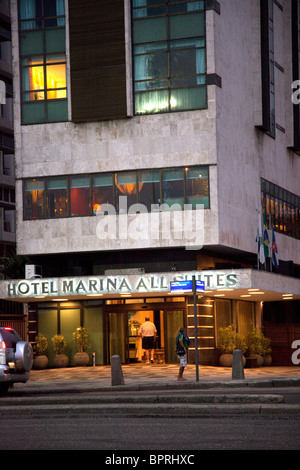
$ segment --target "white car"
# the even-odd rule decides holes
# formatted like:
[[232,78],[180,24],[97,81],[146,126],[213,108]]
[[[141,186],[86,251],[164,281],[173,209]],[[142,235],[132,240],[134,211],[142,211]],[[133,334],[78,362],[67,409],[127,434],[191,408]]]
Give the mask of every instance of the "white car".
[[8,391],[10,384],[18,382],[26,383],[29,379],[33,361],[33,352],[31,344],[22,340],[16,331],[10,327],[0,327],[0,395],[4,394]]

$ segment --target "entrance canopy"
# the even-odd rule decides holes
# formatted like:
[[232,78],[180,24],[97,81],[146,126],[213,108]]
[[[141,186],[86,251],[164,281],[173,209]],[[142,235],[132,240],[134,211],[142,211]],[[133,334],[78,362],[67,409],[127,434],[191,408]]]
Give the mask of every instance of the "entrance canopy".
[[196,280],[203,281],[205,285],[205,291],[200,294],[212,297],[254,301],[275,301],[300,299],[300,279],[280,275],[264,271],[249,269],[237,269],[233,270],[214,270],[179,272],[129,274],[120,270],[117,274],[104,276],[100,275],[51,278],[39,278],[15,280],[6,280],[0,281],[0,294],[2,299],[21,302],[46,301],[52,300],[61,301],[96,298],[145,297],[173,295],[181,295],[178,291],[171,294],[170,285],[172,281],[191,280],[194,274]]

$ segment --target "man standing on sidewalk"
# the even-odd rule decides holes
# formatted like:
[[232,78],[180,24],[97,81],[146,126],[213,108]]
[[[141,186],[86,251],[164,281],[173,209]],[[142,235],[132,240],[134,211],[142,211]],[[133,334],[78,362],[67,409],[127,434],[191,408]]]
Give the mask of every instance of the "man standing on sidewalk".
[[139,332],[140,336],[142,339],[142,348],[146,350],[146,363],[149,364],[149,351],[151,351],[151,363],[155,362],[154,361],[154,343],[156,339],[156,337],[157,331],[155,326],[154,323],[150,322],[150,318],[146,317],[144,322],[140,327]]

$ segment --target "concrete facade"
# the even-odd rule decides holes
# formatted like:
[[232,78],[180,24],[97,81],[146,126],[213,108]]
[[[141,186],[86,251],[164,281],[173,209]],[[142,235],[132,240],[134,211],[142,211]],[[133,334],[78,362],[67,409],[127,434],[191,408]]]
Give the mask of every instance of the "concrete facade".
[[[37,254],[135,248],[146,248],[145,243],[136,244],[131,241],[100,243],[97,234],[97,217],[90,217],[50,220],[23,221],[22,178],[79,174],[149,168],[163,168],[187,165],[209,165],[210,208],[204,211],[204,246],[218,245],[252,253],[256,253],[257,213],[260,208],[260,177],[264,178],[294,193],[299,194],[300,157],[289,149],[292,127],[291,78],[291,62],[289,36],[290,1],[282,0],[283,12],[274,2],[275,60],[285,71],[275,66],[276,108],[276,122],[281,129],[276,128],[276,139],[267,136],[255,126],[261,123],[261,110],[259,0],[252,0],[246,3],[236,0],[222,2],[220,14],[209,10],[206,15],[207,55],[207,73],[218,73],[222,80],[222,86],[208,85],[208,108],[204,110],[132,117],[124,120],[78,124],[71,122],[51,124],[20,126],[20,89],[17,11],[17,0],[11,0],[15,104],[14,108],[17,193],[17,244],[19,254]],[[280,257],[286,260],[293,259],[295,263],[300,264],[300,241],[277,233],[277,243],[280,248]],[[180,242],[171,242],[171,246],[184,246],[186,241],[184,237]],[[149,247],[158,245],[149,242]],[[161,245],[170,246],[169,242]]]

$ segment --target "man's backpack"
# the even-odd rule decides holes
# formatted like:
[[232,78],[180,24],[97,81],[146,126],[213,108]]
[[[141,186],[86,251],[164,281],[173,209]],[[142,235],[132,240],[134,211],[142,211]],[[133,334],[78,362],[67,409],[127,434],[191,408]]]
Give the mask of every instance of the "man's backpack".
[[[181,345],[179,341],[179,336],[182,334],[178,334],[176,338],[176,354],[180,356],[185,354],[187,352],[184,349]],[[184,334],[183,333],[183,338],[189,346],[190,344],[190,339]]]

